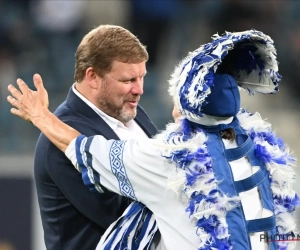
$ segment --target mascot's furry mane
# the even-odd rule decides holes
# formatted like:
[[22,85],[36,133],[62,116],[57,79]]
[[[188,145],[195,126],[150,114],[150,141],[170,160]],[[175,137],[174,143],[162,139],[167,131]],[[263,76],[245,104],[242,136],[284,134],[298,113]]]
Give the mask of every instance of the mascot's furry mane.
[[233,33],[227,32],[222,36],[215,34],[212,38],[212,42],[204,45],[189,54],[186,58],[181,61],[175,69],[169,81],[169,92],[182,115],[188,118],[198,119],[203,116],[201,109],[206,98],[210,93],[210,89],[213,83],[215,73],[226,73],[232,75],[240,86],[249,91],[252,95],[254,92],[265,93],[276,93],[278,90],[278,85],[281,80],[281,76],[278,72],[278,63],[276,59],[276,50],[272,39],[261,32],[254,30]]

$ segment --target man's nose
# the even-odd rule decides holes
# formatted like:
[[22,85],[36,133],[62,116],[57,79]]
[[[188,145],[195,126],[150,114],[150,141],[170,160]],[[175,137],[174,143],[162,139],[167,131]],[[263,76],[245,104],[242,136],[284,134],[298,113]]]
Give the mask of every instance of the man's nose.
[[141,79],[136,81],[135,81],[131,91],[133,95],[142,95],[143,93],[143,79]]

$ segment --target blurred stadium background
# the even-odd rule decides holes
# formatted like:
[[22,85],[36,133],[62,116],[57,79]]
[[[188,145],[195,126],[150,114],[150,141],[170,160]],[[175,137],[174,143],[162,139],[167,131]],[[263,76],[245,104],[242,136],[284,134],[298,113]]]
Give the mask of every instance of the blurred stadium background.
[[[147,66],[148,74],[145,80],[145,93],[140,101],[159,129],[163,129],[165,124],[171,120],[172,103],[167,93],[167,81],[176,63],[190,51],[211,40],[211,36],[216,33],[222,34],[226,31],[240,31],[253,28],[272,36],[278,51],[279,70],[283,77],[278,95],[256,95],[250,97],[243,92],[243,106],[253,112],[257,111],[272,124],[277,132],[293,150],[296,156],[300,156],[299,134],[300,114],[299,108],[300,86],[298,82],[300,74],[300,1],[282,1],[196,0],[105,0],[84,1],[76,0],[0,0],[0,7],[0,250],[44,250],[43,236],[34,187],[32,162],[35,144],[39,133],[34,127],[11,115],[8,111],[10,107],[6,101],[7,85],[15,82],[18,77],[23,78],[32,88],[32,74],[41,73],[50,97],[50,108],[53,112],[58,104],[64,100],[69,89],[73,82],[74,64],[74,54],[81,39],[90,29],[101,24],[114,24],[123,26],[133,32],[148,48],[150,59]],[[300,177],[298,177],[295,188],[300,191]]]

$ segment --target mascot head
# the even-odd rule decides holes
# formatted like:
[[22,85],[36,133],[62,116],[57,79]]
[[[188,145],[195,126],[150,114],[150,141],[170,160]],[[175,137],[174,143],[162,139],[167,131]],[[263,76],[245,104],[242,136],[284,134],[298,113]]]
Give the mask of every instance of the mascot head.
[[246,89],[250,94],[259,93],[276,93],[278,90],[278,85],[281,80],[281,76],[278,72],[278,63],[276,57],[276,50],[272,39],[261,32],[254,30],[233,33],[227,32],[222,36],[214,35],[211,43],[205,44],[196,50],[188,54],[188,56],[179,63],[171,77],[170,81],[169,92],[172,97],[179,112],[185,117],[194,121],[201,118],[203,114],[221,117],[230,117],[236,115],[240,108],[240,102],[239,87]]

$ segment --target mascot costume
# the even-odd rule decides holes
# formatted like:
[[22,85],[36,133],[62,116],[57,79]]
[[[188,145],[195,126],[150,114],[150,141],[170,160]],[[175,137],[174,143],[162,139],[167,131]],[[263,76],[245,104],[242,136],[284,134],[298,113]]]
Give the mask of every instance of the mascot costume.
[[[180,114],[179,122],[168,124],[165,131],[156,136],[157,143],[163,145],[161,155],[171,161],[175,162],[177,167],[169,178],[168,187],[178,194],[178,198],[187,204],[186,213],[195,223],[195,233],[199,238],[199,250],[231,249],[236,250],[255,250],[262,239],[267,240],[265,249],[276,250],[294,249],[296,243],[282,240],[282,236],[294,236],[296,224],[292,216],[299,203],[299,198],[293,188],[295,177],[294,169],[296,161],[282,140],[272,131],[271,124],[262,119],[258,113],[252,114],[240,107],[240,87],[252,94],[256,93],[271,94],[276,93],[281,79],[276,58],[276,50],[270,37],[256,30],[249,31],[233,33],[228,32],[221,36],[215,34],[211,43],[205,44],[190,54],[179,63],[171,77],[169,91]],[[102,239],[99,249],[111,249],[112,242],[122,241],[132,234],[138,237],[140,242],[135,249],[150,248],[157,227],[150,211],[140,203],[134,202],[119,220],[110,228]],[[281,235],[280,239],[274,240],[275,235]]]

